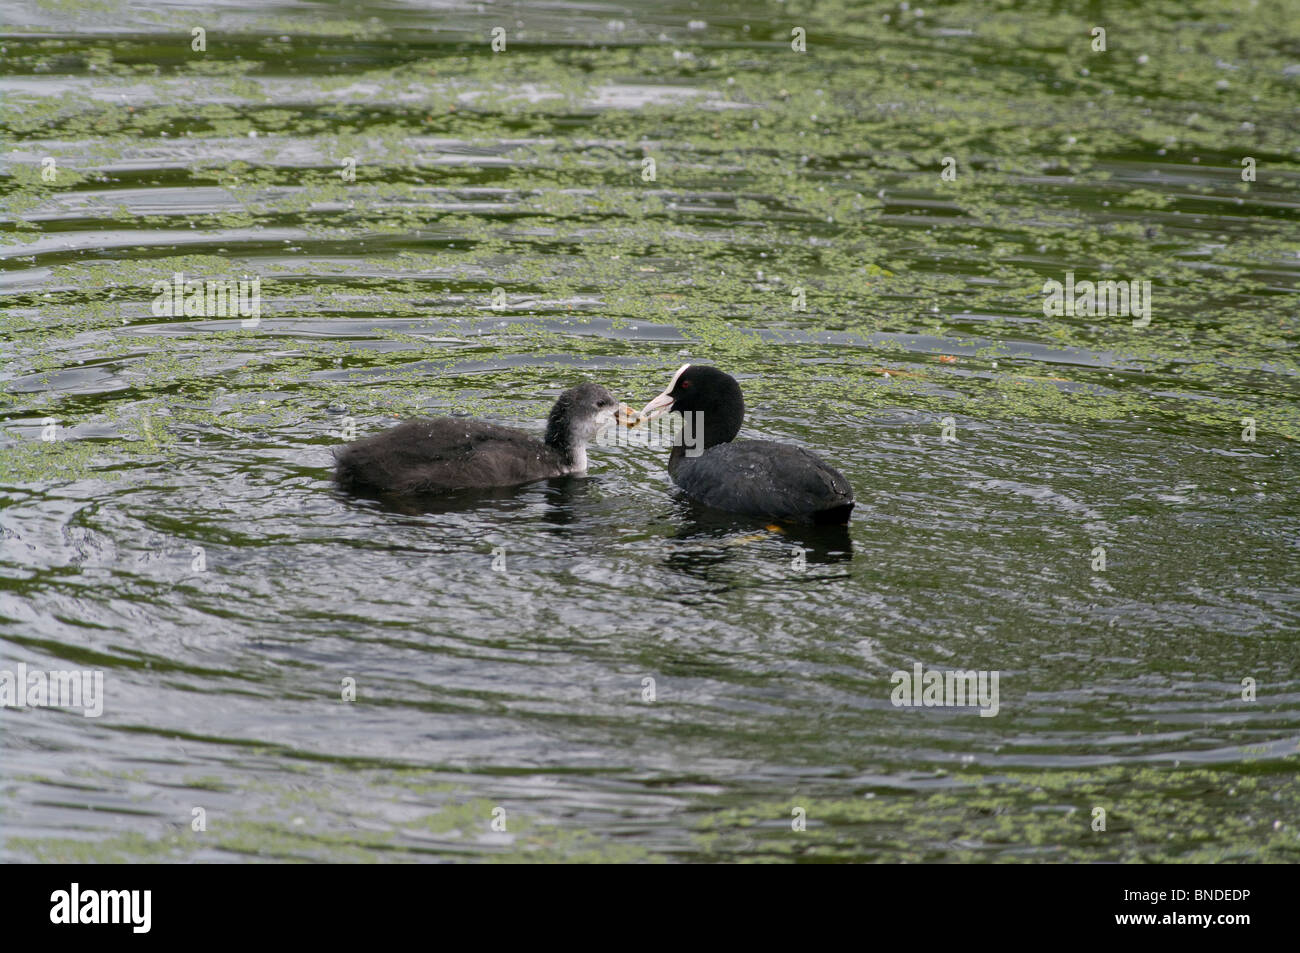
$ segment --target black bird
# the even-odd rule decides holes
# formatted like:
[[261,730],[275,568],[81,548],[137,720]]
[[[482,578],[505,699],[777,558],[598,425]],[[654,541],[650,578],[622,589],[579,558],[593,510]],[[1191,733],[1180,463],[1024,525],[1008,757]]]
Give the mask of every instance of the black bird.
[[562,393],[551,410],[544,442],[521,430],[467,418],[420,418],[409,420],[378,435],[360,439],[336,452],[335,481],[342,489],[359,493],[410,494],[516,485],[554,477],[584,473],[587,468],[586,448],[601,428],[629,410],[600,385],[588,382]]
[[712,366],[683,365],[674,375],[667,389],[643,408],[637,421],[653,419],[669,412],[683,413],[683,430],[671,452],[668,467],[672,479],[691,498],[705,506],[740,514],[823,524],[847,524],[854,505],[853,490],[844,476],[811,452],[795,446],[764,440],[733,441],[743,421],[744,403],[741,388],[733,377]]

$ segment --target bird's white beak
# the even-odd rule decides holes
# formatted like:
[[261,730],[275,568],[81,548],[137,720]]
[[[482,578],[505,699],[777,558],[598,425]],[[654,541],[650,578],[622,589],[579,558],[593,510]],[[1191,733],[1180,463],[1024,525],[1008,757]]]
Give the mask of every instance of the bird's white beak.
[[666,391],[655,398],[642,408],[638,415],[638,422],[652,420],[669,412],[673,406],[674,400]]
[[639,421],[651,420],[664,415],[672,409],[674,400],[670,395],[681,375],[691,365],[685,364],[675,372],[666,390],[647,404],[640,412],[638,416]]

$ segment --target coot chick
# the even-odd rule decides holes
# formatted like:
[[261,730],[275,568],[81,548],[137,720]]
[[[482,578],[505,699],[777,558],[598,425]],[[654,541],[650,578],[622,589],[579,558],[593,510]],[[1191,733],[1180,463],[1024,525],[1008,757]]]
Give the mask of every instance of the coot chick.
[[744,403],[741,388],[733,377],[712,366],[683,365],[674,375],[667,389],[643,408],[639,418],[646,421],[670,412],[697,414],[693,435],[696,449],[703,448],[697,455],[679,439],[671,451],[668,468],[673,480],[692,499],[709,507],[741,514],[822,524],[847,524],[854,505],[853,490],[844,476],[811,452],[798,447],[767,440],[748,440],[732,443],[743,421]]
[[463,418],[420,418],[409,420],[380,434],[355,441],[336,452],[335,482],[344,490],[361,493],[409,494],[517,485],[547,478],[584,473],[587,468],[586,447],[599,430],[615,419],[622,405],[602,386],[589,382],[561,393],[550,413],[544,442],[519,429]]

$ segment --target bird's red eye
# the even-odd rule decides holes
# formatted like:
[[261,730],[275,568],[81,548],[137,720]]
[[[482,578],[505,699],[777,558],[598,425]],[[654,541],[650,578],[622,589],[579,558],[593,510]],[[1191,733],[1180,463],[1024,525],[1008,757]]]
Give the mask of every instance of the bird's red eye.
[[684,389],[688,388],[692,385],[690,381],[682,381],[680,386]]

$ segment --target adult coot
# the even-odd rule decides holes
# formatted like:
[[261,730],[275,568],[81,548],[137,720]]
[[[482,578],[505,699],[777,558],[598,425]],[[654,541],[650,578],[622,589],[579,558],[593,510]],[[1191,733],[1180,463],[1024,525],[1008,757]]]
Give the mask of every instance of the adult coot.
[[544,442],[520,430],[468,418],[420,418],[409,420],[380,434],[355,441],[336,452],[335,483],[351,492],[412,493],[508,486],[587,471],[586,447],[599,430],[617,417],[622,406],[604,387],[591,382],[562,392],[550,413]]
[[679,439],[670,454],[668,469],[675,483],[700,504],[734,513],[827,524],[847,523],[854,505],[853,490],[844,476],[811,452],[795,446],[764,440],[732,442],[739,430],[745,413],[741,388],[733,377],[712,366],[683,365],[674,375],[667,389],[643,408],[639,418],[646,421],[670,412],[696,415],[684,424],[684,433],[694,438],[691,442]]

